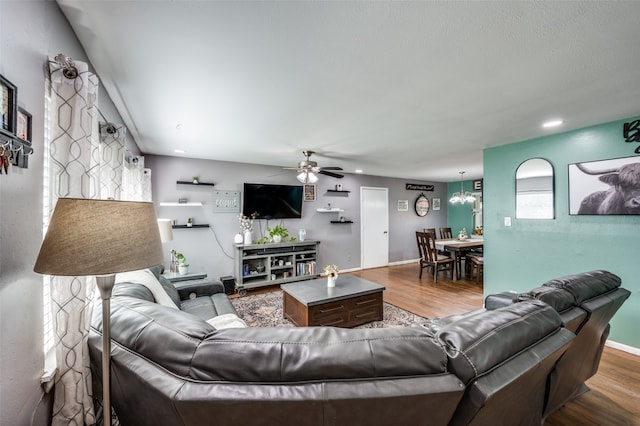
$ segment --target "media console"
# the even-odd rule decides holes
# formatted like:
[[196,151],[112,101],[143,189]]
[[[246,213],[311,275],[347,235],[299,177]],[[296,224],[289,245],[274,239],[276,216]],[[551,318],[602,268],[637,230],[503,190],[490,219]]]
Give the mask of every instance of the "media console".
[[316,278],[320,275],[321,267],[317,262],[320,241],[314,240],[306,240],[304,241],[245,245],[241,244],[235,244],[234,261],[234,272],[236,284],[238,291],[248,289]]

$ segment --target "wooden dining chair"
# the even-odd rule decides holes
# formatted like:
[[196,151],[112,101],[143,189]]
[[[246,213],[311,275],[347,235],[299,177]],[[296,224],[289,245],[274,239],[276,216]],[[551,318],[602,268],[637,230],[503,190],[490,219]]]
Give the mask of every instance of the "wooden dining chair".
[[429,233],[433,235],[434,239],[436,239],[437,238],[436,233],[436,229],[434,228],[425,228],[424,231],[425,233]]
[[473,280],[474,272],[475,271],[476,282],[479,283],[483,280],[483,268],[484,264],[482,256],[467,256],[468,261],[470,260],[469,264],[470,270],[469,278]]
[[441,239],[451,239],[453,238],[452,229],[449,227],[445,227],[447,228],[439,228],[440,236]]
[[435,244],[435,238],[431,233],[416,231],[416,236],[420,257],[420,269],[419,280],[422,276],[422,270],[425,268],[431,268],[433,272],[434,282],[435,284],[437,281],[437,276],[438,272],[448,270],[452,279],[453,279],[453,260],[451,257],[440,254],[438,254]]

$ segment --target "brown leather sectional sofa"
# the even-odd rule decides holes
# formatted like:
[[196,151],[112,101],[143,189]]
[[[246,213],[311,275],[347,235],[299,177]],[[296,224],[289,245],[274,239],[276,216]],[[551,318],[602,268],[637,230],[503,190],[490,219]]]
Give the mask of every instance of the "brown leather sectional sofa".
[[[210,315],[210,309],[201,307],[219,299],[217,310],[228,311],[219,295],[211,298],[202,287],[192,294],[192,301],[179,308],[200,307],[192,313],[156,304],[150,291],[136,283],[117,284],[111,301],[112,371],[111,387],[113,405],[122,425],[460,425],[541,424],[545,415],[571,392],[561,390],[583,384],[585,371],[594,374],[608,329],[608,321],[629,294],[614,274],[598,271],[555,280],[541,289],[522,295],[503,294],[486,300],[488,308],[441,320],[437,332],[425,324],[396,329],[283,328],[237,328],[217,330],[197,315]],[[100,311],[96,308],[89,340],[95,390],[99,397],[100,386],[101,334]],[[574,369],[574,361],[566,359],[574,349],[593,352],[584,368]],[[556,291],[565,303],[550,302],[546,295]]]

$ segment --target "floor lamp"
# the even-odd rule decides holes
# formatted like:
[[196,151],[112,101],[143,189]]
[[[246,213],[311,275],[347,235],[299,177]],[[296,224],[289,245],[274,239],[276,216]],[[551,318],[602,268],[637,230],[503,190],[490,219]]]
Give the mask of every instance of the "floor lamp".
[[102,361],[103,407],[104,425],[111,425],[110,378],[110,301],[116,273],[142,269],[163,263],[161,240],[153,203],[87,199],[59,198],[33,270],[42,274],[62,276],[95,276],[102,300]]

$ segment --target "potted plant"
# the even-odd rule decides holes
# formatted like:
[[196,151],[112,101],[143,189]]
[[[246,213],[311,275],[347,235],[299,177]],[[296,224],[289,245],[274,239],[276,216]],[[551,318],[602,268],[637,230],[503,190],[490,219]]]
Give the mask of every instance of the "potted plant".
[[180,275],[185,275],[188,273],[188,269],[189,265],[186,261],[186,260],[185,256],[181,253],[176,253],[175,255],[178,265],[178,271]]
[[190,216],[187,220],[187,224],[186,222],[187,227],[192,227],[193,223],[193,220]]
[[270,237],[272,242],[276,243],[280,243],[284,239],[288,238],[289,234],[287,228],[283,227],[279,225],[277,225],[273,228],[271,228],[267,227],[267,233],[268,233]]
[[192,183],[195,184],[199,184],[199,180],[198,176],[193,176],[192,179]]

